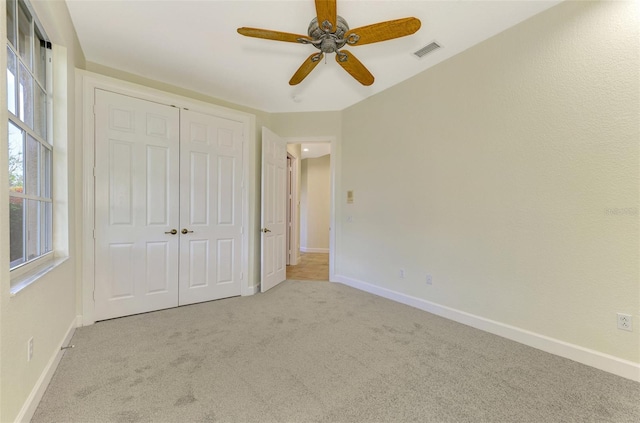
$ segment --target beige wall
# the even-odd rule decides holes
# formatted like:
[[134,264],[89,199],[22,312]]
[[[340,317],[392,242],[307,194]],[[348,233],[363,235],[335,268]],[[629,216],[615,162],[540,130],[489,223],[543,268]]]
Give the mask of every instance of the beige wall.
[[329,248],[330,206],[330,184],[331,180],[330,169],[330,154],[321,157],[305,159],[302,162],[301,191],[301,216],[300,225],[301,231],[300,244],[302,251],[319,252],[328,252]]
[[[54,45],[55,81],[65,80],[64,75],[60,75],[60,69],[66,70],[67,86],[56,85],[58,92],[66,90],[66,100],[64,94],[56,98],[54,122],[62,123],[55,127],[54,158],[58,166],[67,167],[67,172],[55,173],[54,195],[57,199],[56,216],[54,223],[55,250],[57,255],[68,256],[68,260],[33,284],[10,298],[9,290],[8,247],[9,243],[8,216],[8,196],[0,196],[0,282],[0,378],[0,422],[13,421],[19,414],[29,395],[52,358],[56,356],[65,335],[76,322],[76,281],[79,250],[75,241],[79,236],[80,225],[76,223],[81,214],[80,185],[76,179],[77,171],[74,165],[80,142],[74,138],[75,88],[73,81],[74,67],[84,65],[84,57],[81,51],[64,2],[48,2],[34,1],[32,5]],[[7,134],[7,106],[0,108],[0,133]],[[27,340],[34,337],[34,351],[32,361],[26,362]],[[6,99],[6,73],[2,73],[0,83],[2,98]],[[0,166],[6,168],[7,150],[3,147],[0,151]],[[2,14],[2,38],[6,40],[6,15]],[[6,172],[0,172],[0,186],[7,187]],[[2,49],[0,66],[6,68],[6,49]]]
[[341,112],[303,112],[299,113],[281,113],[271,114],[271,129],[280,136],[290,138],[300,138],[330,136],[340,139],[341,130],[342,116]]
[[[616,312],[629,313],[640,322],[639,227],[639,47],[638,2],[565,2],[456,56],[411,79],[344,111],[342,141],[342,188],[355,191],[355,204],[344,205],[338,229],[341,241],[336,266],[341,275],[623,359],[640,362],[639,333],[616,330]],[[426,285],[426,274],[432,274],[433,285]],[[405,269],[406,279],[399,279],[399,268]],[[342,218],[353,216],[352,224]]]

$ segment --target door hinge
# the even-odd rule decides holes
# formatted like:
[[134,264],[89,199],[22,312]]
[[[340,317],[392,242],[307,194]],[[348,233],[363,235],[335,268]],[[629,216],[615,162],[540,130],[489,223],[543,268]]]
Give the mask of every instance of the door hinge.
[[92,231],[93,239],[96,239],[96,232],[94,228]]
[[92,112],[95,117],[96,113],[96,105],[94,105],[96,104],[92,105]]
[[93,167],[93,176],[95,179],[96,175],[96,169],[97,168]]
[[240,272],[240,280],[243,280],[244,276],[244,273],[242,272]]
[[244,233],[243,226],[241,226],[240,229],[240,234],[243,234]]

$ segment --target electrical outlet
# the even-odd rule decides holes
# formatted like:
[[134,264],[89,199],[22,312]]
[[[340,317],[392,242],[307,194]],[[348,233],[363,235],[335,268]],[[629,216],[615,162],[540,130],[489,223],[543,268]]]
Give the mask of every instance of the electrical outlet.
[[630,331],[634,330],[632,328],[632,316],[627,314],[619,313],[617,313],[617,328],[623,330]]
[[426,276],[426,284],[428,285],[432,285],[432,275],[428,274]]
[[31,361],[33,357],[33,337],[31,337],[30,339],[29,337],[27,348],[27,357],[28,361]]
[[399,272],[399,277],[403,279],[405,278],[405,271],[404,269],[400,269]]

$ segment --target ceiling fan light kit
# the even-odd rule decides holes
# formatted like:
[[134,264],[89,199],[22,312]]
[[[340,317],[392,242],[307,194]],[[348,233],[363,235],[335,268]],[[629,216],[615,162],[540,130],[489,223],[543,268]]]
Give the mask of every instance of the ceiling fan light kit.
[[346,45],[355,46],[384,41],[413,34],[420,28],[421,24],[417,18],[411,17],[382,22],[350,30],[346,20],[342,17],[337,15],[336,0],[315,0],[317,16],[311,20],[308,29],[308,36],[255,28],[242,27],[237,30],[240,34],[251,37],[312,45],[321,51],[309,56],[294,74],[289,82],[290,85],[296,85],[303,81],[327,53],[335,53],[336,62],[355,79],[363,85],[368,86],[374,83],[374,77],[362,63],[350,52],[346,50],[340,50]]

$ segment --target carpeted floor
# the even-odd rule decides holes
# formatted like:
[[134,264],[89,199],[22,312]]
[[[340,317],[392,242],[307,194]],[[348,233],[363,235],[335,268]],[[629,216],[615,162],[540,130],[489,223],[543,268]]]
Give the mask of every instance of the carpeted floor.
[[72,341],[76,348],[67,350],[32,422],[497,422],[640,422],[640,384],[339,284],[286,281],[266,293],[211,302],[103,322],[77,330]]

